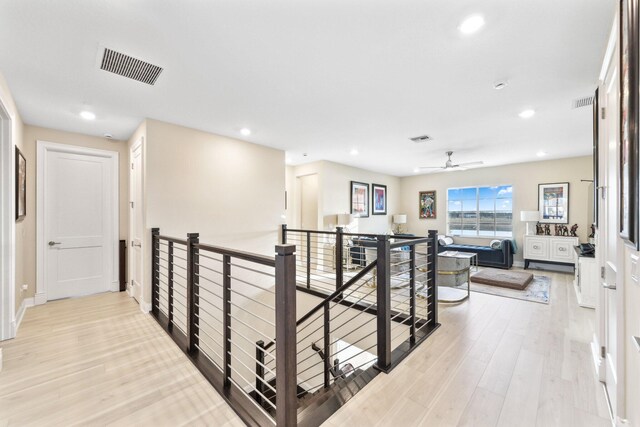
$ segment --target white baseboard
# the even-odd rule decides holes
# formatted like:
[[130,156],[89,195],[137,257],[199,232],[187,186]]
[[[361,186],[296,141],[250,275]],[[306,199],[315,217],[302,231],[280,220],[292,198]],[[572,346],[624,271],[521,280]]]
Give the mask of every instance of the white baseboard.
[[524,268],[524,261],[514,261],[513,264],[514,267],[523,268]]
[[148,303],[144,301],[141,301],[139,305],[140,305],[140,308],[143,313],[147,313],[151,312],[151,304]]
[[37,305],[41,305],[46,303],[47,302],[47,298],[45,293],[36,293],[34,299],[34,304]]
[[113,281],[111,282],[110,291],[113,292],[118,292],[120,287],[119,281]]
[[27,308],[35,305],[34,297],[24,298],[16,314],[15,319],[12,326],[14,331],[14,337],[17,333],[18,329],[21,323]]

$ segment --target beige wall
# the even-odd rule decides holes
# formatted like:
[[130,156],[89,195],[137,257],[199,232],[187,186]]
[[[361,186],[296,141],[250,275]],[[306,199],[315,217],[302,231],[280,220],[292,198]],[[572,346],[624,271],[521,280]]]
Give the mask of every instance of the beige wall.
[[[513,185],[514,236],[519,249],[514,258],[515,261],[522,261],[522,237],[525,232],[525,224],[520,221],[520,210],[538,210],[538,183],[570,182],[569,225],[576,223],[579,225],[579,236],[581,241],[586,241],[589,231],[587,216],[589,211],[589,183],[581,182],[581,179],[592,180],[592,156],[516,164],[504,166],[473,169],[462,171],[446,172],[401,178],[402,189],[401,208],[408,216],[408,228],[410,232],[423,235],[430,229],[436,229],[442,234],[446,234],[446,197],[448,188],[475,186],[490,186],[506,184]],[[437,202],[437,219],[418,219],[418,192],[436,190]],[[491,239],[483,238],[456,238],[456,242],[482,244],[488,243]]]
[[23,274],[19,281],[16,274],[16,284],[18,288],[23,284],[28,284],[28,291],[23,293],[23,297],[34,297],[36,288],[36,154],[37,140],[117,152],[119,156],[119,239],[127,239],[127,230],[126,226],[128,222],[127,201],[128,173],[127,166],[128,161],[127,148],[125,141],[112,140],[80,134],[26,125],[24,131],[23,153],[27,161],[27,217],[23,220],[21,234],[16,229],[17,239],[21,241],[22,252],[17,252],[23,263]]
[[[154,120],[146,120],[145,145],[145,227],[148,236],[151,228],[159,227],[161,234],[183,238],[190,232],[198,232],[202,242],[269,255],[273,255],[278,239],[279,226],[284,220],[285,164],[283,151]],[[146,274],[144,301],[150,301],[150,279]],[[143,271],[150,271],[150,260],[147,256]]]
[[[287,217],[288,225],[297,227],[299,215],[299,191],[296,178],[311,174],[318,174],[319,178],[318,193],[319,229],[335,229],[336,214],[350,212],[350,181],[357,181],[370,184],[374,183],[387,186],[387,215],[371,215],[367,218],[358,218],[350,228],[351,232],[374,233],[387,233],[392,227],[392,215],[399,212],[401,192],[400,187],[400,178],[327,161],[320,161],[313,163],[287,168],[287,183],[288,193],[293,191],[293,197],[289,198]],[[369,201],[371,206],[371,186],[370,188]]]

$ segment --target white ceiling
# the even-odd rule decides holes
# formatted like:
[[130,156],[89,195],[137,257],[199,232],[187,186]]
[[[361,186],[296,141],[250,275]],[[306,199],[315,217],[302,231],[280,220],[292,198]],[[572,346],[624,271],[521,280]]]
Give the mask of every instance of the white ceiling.
[[[20,1],[0,0],[0,71],[5,75],[25,123],[94,135],[113,134],[115,138],[127,139],[144,118],[153,118],[286,150],[293,164],[324,159],[400,176],[411,175],[416,166],[445,164],[445,150],[454,150],[454,163],[482,160],[487,166],[536,160],[535,152],[545,150],[549,159],[590,154],[591,148],[591,108],[571,109],[573,99],[593,94],[615,10],[615,0],[409,0],[236,0],[206,1],[110,0]],[[154,87],[99,70],[97,60],[102,45],[166,68]],[[473,36],[462,36],[456,28],[464,18],[477,12],[485,16],[486,26]],[[435,140],[418,146],[407,138],[427,133]],[[81,119],[77,113],[88,108],[99,117],[91,123]],[[526,121],[517,116],[524,108],[534,108],[538,114]],[[500,92],[492,88],[494,81],[508,78],[509,86]],[[238,131],[247,126],[253,133],[243,138]],[[357,157],[348,153],[356,147]]]

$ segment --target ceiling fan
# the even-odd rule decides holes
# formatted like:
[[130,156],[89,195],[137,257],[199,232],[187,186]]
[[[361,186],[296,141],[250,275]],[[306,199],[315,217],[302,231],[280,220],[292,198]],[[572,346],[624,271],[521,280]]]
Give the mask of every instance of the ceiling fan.
[[452,170],[454,169],[465,170],[466,167],[478,166],[483,164],[483,161],[467,162],[468,163],[453,164],[451,157],[454,151],[447,151],[446,154],[448,156],[448,160],[446,161],[444,166],[428,166],[418,168],[420,169],[433,169]]

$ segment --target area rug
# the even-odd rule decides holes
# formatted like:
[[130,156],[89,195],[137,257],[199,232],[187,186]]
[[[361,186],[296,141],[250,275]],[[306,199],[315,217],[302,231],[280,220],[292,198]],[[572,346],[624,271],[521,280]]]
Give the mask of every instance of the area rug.
[[473,276],[471,279],[471,291],[476,292],[490,294],[505,297],[524,300],[538,303],[549,304],[550,290],[551,279],[547,276],[542,276],[534,275],[532,280],[525,289],[521,290],[507,288],[477,283],[473,282]]
[[477,283],[520,290],[524,290],[533,279],[533,274],[526,272],[510,270],[500,270],[492,268],[486,268],[472,275],[472,281]]

